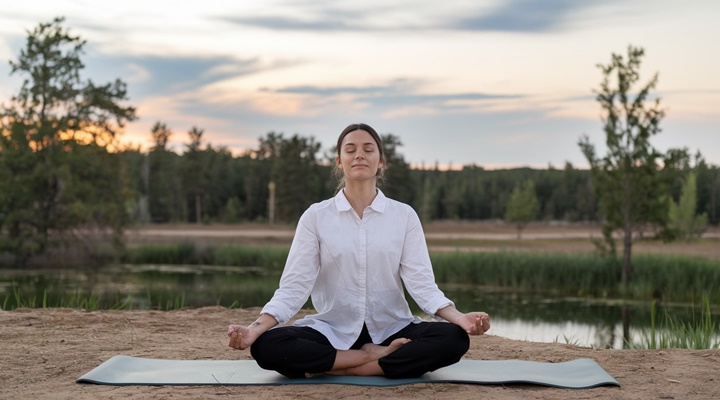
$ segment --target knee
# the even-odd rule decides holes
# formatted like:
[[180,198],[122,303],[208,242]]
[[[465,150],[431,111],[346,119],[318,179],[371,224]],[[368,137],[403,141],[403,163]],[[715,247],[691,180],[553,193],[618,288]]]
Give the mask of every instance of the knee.
[[442,322],[436,322],[429,326],[431,333],[428,338],[436,347],[437,353],[445,362],[452,363],[459,361],[464,354],[468,351],[470,344],[470,340],[467,332],[455,324]]
[[449,324],[448,331],[446,334],[448,349],[448,355],[458,360],[469,350],[470,344],[469,335],[460,327],[454,324]]
[[277,351],[274,350],[275,346],[274,342],[270,336],[273,335],[267,335],[267,332],[257,338],[255,342],[250,347],[250,353],[253,358],[261,368],[266,369],[274,370],[278,367],[275,364],[274,360],[277,360]]
[[468,334],[463,329],[456,325],[451,323],[443,323],[441,322],[434,326],[435,336],[434,342],[438,344],[438,354],[444,363],[451,364],[459,361],[468,350],[470,345],[470,340]]

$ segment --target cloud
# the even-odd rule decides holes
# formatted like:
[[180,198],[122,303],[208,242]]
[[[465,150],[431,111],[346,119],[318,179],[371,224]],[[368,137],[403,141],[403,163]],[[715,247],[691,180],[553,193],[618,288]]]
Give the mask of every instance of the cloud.
[[271,30],[314,31],[320,32],[351,31],[396,30],[397,26],[393,24],[386,24],[389,16],[400,14],[407,16],[407,4],[396,2],[390,5],[378,1],[367,0],[359,2],[345,2],[340,5],[336,2],[328,1],[296,1],[291,5],[286,3],[281,7],[276,7],[269,13],[246,16],[222,16],[217,19],[234,24],[244,26],[253,26]]
[[594,2],[587,1],[563,0],[547,0],[543,1],[523,0],[510,0],[502,2],[498,7],[485,14],[457,20],[453,24],[453,28],[462,30],[485,31],[528,32],[543,32],[556,30],[564,24],[567,16],[578,9],[586,7]]
[[135,83],[139,83],[147,81],[152,77],[151,72],[142,66],[134,63],[129,63],[126,68],[130,74],[125,80],[130,84]]
[[[571,0],[500,0],[495,7],[459,0],[448,0],[439,5],[418,4],[414,2],[402,2],[390,4],[343,4],[342,10],[332,3],[297,3],[291,8],[287,6],[275,9],[274,14],[249,16],[222,16],[221,20],[235,24],[275,30],[312,31],[322,32],[335,31],[406,31],[427,30],[472,31],[493,31],[531,33],[555,31],[564,27],[572,16],[592,7],[606,5],[608,1],[592,0],[583,1]],[[411,16],[407,11],[410,6],[414,10]]]
[[412,107],[423,106],[446,110],[467,109],[477,102],[496,100],[519,99],[525,95],[511,94],[497,94],[473,92],[448,94],[430,93],[414,93],[413,89],[420,83],[400,79],[383,86],[337,87],[298,86],[275,89],[274,92],[282,93],[305,94],[315,96],[336,96],[351,95],[354,101],[365,103],[372,107],[387,111],[399,107]]
[[204,86],[230,78],[252,74],[266,69],[255,58],[239,60],[229,56],[203,57],[173,56],[89,56],[86,61],[88,73],[95,80],[113,80],[118,77],[128,82],[129,92],[134,96],[146,97],[159,94],[171,95],[195,90]]
[[336,21],[320,19],[305,20],[301,20],[284,17],[274,16],[266,17],[226,17],[220,18],[233,24],[258,26],[264,28],[276,30],[300,30],[323,31],[353,30],[357,30],[358,27],[348,25],[340,21]]

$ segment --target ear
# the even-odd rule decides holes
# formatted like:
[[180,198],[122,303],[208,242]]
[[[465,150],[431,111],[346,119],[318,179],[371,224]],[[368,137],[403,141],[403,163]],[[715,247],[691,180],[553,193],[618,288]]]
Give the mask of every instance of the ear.
[[342,164],[339,156],[336,156],[335,159],[336,164],[338,168],[342,170]]

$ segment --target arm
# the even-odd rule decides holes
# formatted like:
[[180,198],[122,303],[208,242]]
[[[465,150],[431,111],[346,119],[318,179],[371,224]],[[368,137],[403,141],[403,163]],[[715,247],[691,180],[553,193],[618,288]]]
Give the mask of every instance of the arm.
[[298,312],[308,299],[315,284],[320,270],[320,246],[315,221],[314,213],[311,208],[303,214],[299,221],[280,281],[278,288],[269,302],[263,307],[261,314],[271,314],[279,324],[285,324]]
[[464,314],[458,311],[453,305],[439,309],[436,313],[436,315],[460,327],[470,335],[481,335],[485,332],[490,329],[489,314],[482,312],[472,312]]
[[235,349],[243,350],[251,346],[258,337],[271,328],[278,324],[277,320],[272,316],[268,314],[261,314],[257,320],[246,327],[239,325],[230,325],[228,329],[228,335],[230,338],[229,346]]
[[438,310],[448,306],[454,306],[453,302],[445,296],[436,283],[422,225],[416,213],[408,205],[407,210],[407,218],[405,230],[405,238],[402,249],[400,264],[400,275],[408,292],[424,312],[432,316],[436,315]]
[[230,338],[229,346],[233,348],[243,350],[251,346],[259,336],[276,325],[288,322],[306,301],[314,284],[319,268],[319,252],[317,236],[314,230],[308,228],[304,223],[308,218],[307,210],[300,219],[280,282],[280,287],[275,293],[272,299],[264,307],[259,318],[247,327],[239,325],[229,325],[228,334]]

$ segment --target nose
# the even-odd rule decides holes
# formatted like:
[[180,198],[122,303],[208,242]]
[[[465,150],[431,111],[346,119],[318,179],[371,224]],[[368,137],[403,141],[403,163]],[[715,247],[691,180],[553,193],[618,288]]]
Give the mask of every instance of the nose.
[[361,151],[357,151],[355,155],[355,159],[364,159],[364,153]]

